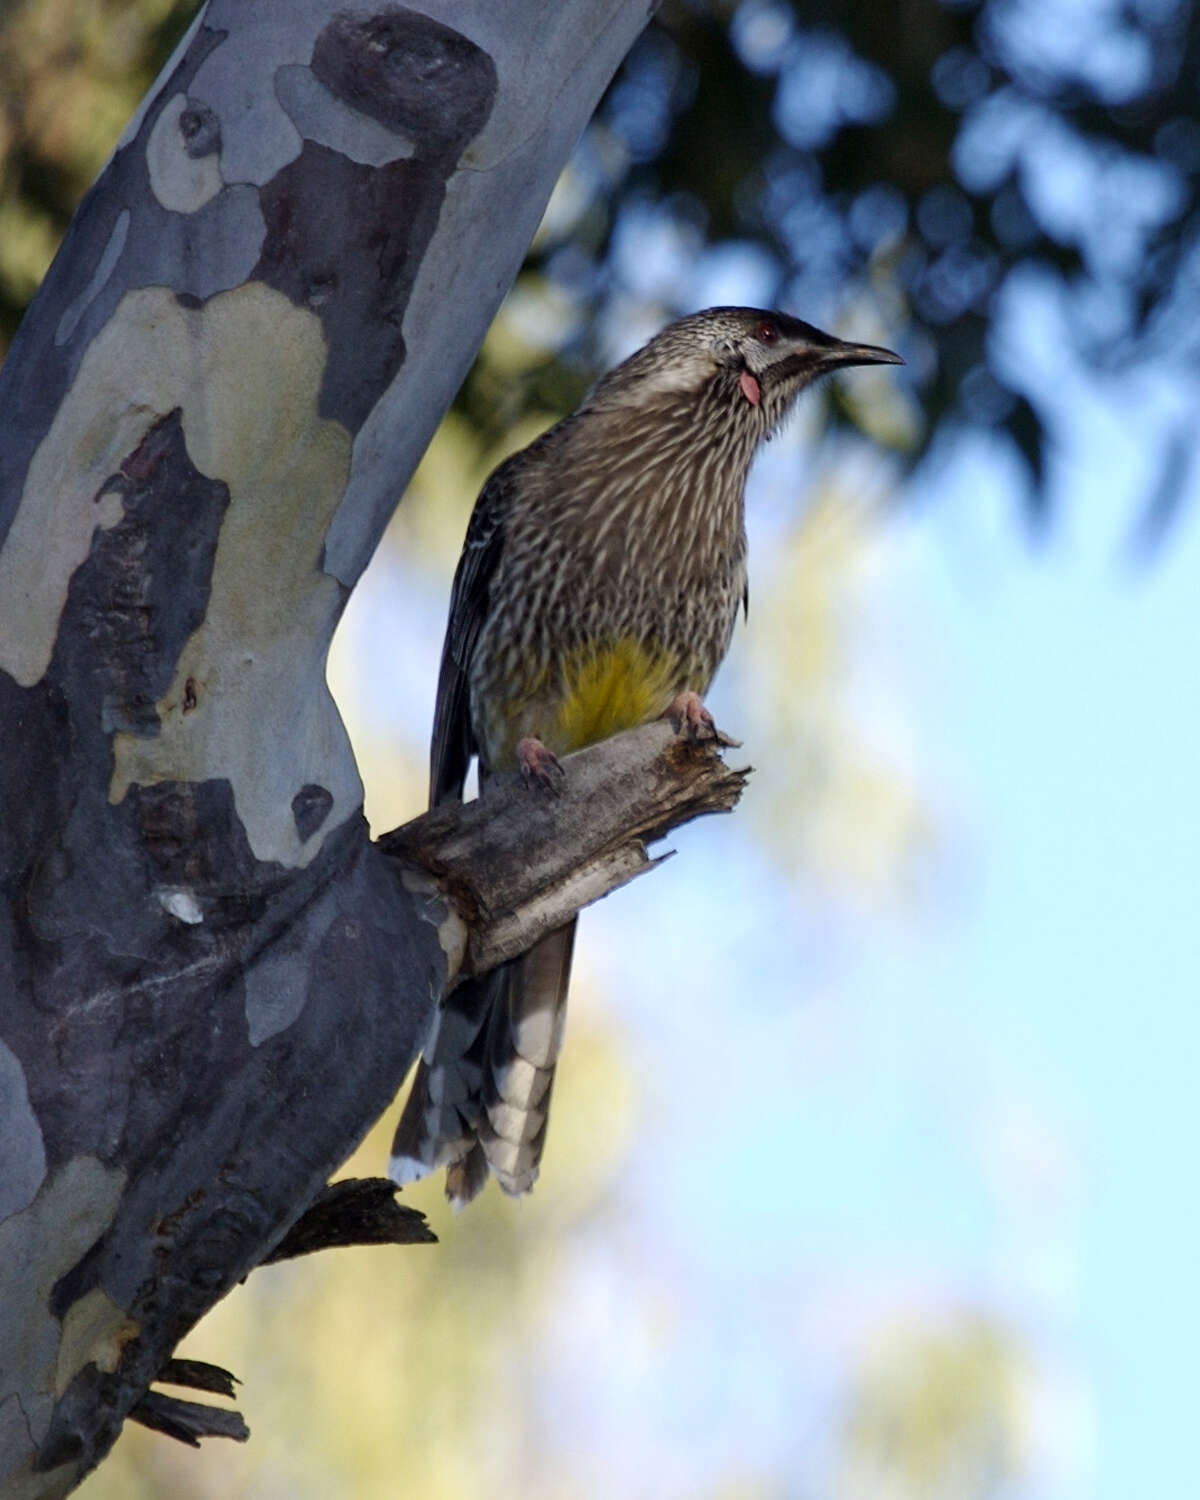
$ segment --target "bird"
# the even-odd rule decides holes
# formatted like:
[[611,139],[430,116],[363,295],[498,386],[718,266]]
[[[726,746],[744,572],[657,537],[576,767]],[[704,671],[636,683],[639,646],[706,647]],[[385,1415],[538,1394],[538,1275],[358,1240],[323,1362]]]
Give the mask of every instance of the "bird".
[[[717,306],[677,319],[596,382],[576,410],[494,469],[477,498],[455,575],[437,688],[430,761],[430,805],[462,798],[471,760],[477,759],[481,797],[496,774],[519,771],[534,794],[553,793],[565,774],[559,757],[662,716],[697,740],[717,733],[703,700],[748,600],[744,489],[752,459],[815,380],[843,367],[905,362],[889,349],[839,339],[782,311]],[[400,1185],[445,1166],[447,1196],[457,1208],[474,1198],[491,1175],[508,1194],[525,1194],[538,1176],[563,1029],[576,923],[573,919],[520,957],[453,989],[436,1010],[393,1143],[389,1174]]]

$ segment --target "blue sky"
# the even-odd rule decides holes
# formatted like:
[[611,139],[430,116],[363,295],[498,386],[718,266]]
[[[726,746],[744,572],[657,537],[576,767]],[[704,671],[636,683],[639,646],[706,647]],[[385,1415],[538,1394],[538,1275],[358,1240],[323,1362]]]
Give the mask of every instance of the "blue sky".
[[[923,983],[970,1008],[971,1030],[994,1072],[1040,1101],[1060,1129],[1074,1162],[1078,1198],[1066,1248],[1075,1263],[1051,1310],[1071,1326],[1079,1370],[1092,1394],[1096,1439],[1094,1495],[1170,1492],[1187,1468],[1200,1227],[1189,1184],[1197,1123],[1195,1087],[1200,1040],[1196,1017],[1200,836],[1195,775],[1200,708],[1194,664],[1200,548],[1194,497],[1183,526],[1149,570],[1132,571],[1122,557],[1132,504],[1148,488],[1141,438],[1154,430],[1168,402],[1117,381],[1107,400],[1079,376],[1059,393],[1068,422],[1056,477],[1063,527],[1040,555],[1015,533],[1001,485],[971,523],[955,497],[988,490],[990,474],[964,470],[929,518],[921,591],[954,669],[957,703],[936,731],[970,777],[977,890],[960,919],[946,926],[899,986],[911,998]],[[974,561],[970,589],[954,561],[965,532]]]

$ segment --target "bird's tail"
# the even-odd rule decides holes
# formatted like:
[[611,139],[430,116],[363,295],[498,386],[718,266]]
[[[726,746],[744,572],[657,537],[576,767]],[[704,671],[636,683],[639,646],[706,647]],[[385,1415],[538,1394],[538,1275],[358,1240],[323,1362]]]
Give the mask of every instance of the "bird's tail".
[[446,1194],[457,1207],[469,1202],[482,1188],[490,1172],[506,1192],[519,1195],[529,1190],[537,1176],[546,1133],[554,1072],[562,1038],[576,922],[572,921],[539,941],[528,953],[485,976],[462,983],[441,1006],[422,1057],[393,1142],[390,1174],[401,1185],[446,1165]]

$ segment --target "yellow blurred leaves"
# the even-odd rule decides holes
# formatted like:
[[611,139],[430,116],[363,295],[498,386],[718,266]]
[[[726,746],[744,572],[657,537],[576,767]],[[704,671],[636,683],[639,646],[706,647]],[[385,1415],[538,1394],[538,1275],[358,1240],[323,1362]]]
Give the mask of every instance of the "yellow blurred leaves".
[[881,1332],[863,1367],[851,1399],[844,1429],[844,1458],[837,1500],[987,1500],[1022,1475],[1025,1421],[1022,1392],[1027,1373],[1013,1337],[1002,1326],[979,1315],[966,1313],[940,1324],[919,1320],[900,1322]]
[[870,654],[869,624],[889,523],[879,500],[881,480],[842,455],[817,484],[804,521],[782,540],[771,558],[751,558],[755,577],[749,646],[741,653],[748,679],[746,721],[736,727],[755,752],[756,772],[747,801],[761,838],[784,869],[843,899],[890,905],[907,900],[915,865],[925,858],[936,836],[915,777],[914,727],[904,717],[904,693],[884,692],[886,661]]
[[41,281],[57,247],[59,235],[58,228],[49,215],[17,202],[12,196],[4,195],[0,197],[0,285],[9,298],[23,303],[31,299]]

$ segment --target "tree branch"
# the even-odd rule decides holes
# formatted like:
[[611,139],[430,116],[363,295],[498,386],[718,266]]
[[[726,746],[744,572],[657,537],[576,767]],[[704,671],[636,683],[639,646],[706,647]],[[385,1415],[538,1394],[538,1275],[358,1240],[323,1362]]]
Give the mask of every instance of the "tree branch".
[[676,734],[669,725],[657,721],[566,758],[564,784],[556,794],[527,785],[515,774],[490,782],[486,796],[468,804],[447,803],[379,839],[380,848],[407,871],[425,871],[451,910],[443,925],[452,976],[482,973],[521,953],[579,911],[662,861],[650,857],[645,846],[696,817],[733,810],[750,772],[725,766],[718,742],[694,743]]

